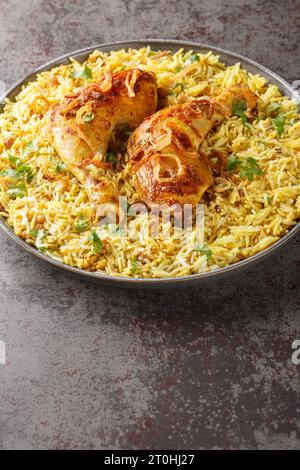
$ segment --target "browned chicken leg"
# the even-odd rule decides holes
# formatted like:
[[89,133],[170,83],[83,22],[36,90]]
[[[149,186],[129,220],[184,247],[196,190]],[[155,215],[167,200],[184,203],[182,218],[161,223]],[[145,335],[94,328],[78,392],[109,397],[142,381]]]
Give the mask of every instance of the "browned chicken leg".
[[133,131],[145,117],[155,112],[157,105],[157,87],[154,75],[137,69],[131,69],[112,74],[99,81],[90,84],[81,88],[78,93],[66,97],[65,101],[53,107],[49,114],[49,124],[50,134],[54,147],[67,167],[87,189],[91,201],[97,205],[107,203],[115,204],[118,200],[118,190],[112,179],[107,176],[107,170],[112,166],[105,159],[110,139],[118,127],[125,124]]
[[207,158],[199,149],[204,139],[211,130],[228,116],[232,115],[232,106],[235,101],[241,100],[245,101],[248,112],[256,106],[257,98],[246,85],[238,85],[230,89],[226,90],[216,98],[206,99],[198,99],[188,103],[165,108],[146,119],[131,136],[128,146],[128,152],[133,166],[132,170],[136,177],[135,187],[141,199],[148,205],[154,203],[171,205],[177,203],[182,204],[186,203],[197,204],[205,192],[213,183],[213,179]]

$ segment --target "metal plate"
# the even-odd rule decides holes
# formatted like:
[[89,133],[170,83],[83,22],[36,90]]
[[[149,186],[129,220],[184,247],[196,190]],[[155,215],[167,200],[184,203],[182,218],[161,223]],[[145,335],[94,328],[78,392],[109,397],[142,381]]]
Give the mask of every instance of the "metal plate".
[[[300,222],[283,237],[268,248],[246,259],[216,271],[194,275],[156,279],[133,278],[114,276],[97,272],[90,272],[69,266],[51,259],[17,236],[7,224],[4,219],[0,217],[0,228],[17,243],[29,252],[56,267],[88,280],[110,285],[140,288],[185,286],[215,279],[249,267],[263,260],[289,242],[293,236],[300,231]],[[211,51],[219,55],[221,60],[228,65],[232,65],[237,62],[241,63],[242,67],[253,73],[259,74],[265,77],[267,81],[276,84],[283,94],[300,103],[299,96],[289,83],[279,76],[265,67],[243,56],[216,47],[203,44],[183,41],[150,39],[135,41],[116,42],[109,44],[102,44],[69,53],[45,64],[16,84],[5,94],[1,101],[6,97],[13,99],[20,91],[23,85],[35,79],[37,74],[60,64],[69,64],[69,57],[74,57],[80,62],[84,61],[93,50],[98,49],[106,52],[123,48],[141,48],[149,45],[153,50],[178,50],[179,48],[192,49],[197,52],[204,53]],[[0,111],[4,108],[1,104]]]

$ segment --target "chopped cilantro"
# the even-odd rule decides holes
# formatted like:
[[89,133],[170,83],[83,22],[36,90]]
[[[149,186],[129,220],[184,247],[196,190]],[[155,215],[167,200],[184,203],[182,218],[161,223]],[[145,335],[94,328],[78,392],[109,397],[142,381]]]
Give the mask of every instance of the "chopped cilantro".
[[36,140],[32,140],[26,144],[23,152],[24,156],[28,156],[29,154],[34,152],[37,151],[38,147],[37,141]]
[[28,183],[31,183],[33,179],[36,174],[36,172],[32,170],[31,170],[27,172],[26,177]]
[[87,219],[87,218],[82,215],[80,215],[77,221],[76,230],[79,233],[81,233],[85,231],[89,228],[89,223]]
[[237,116],[241,118],[243,122],[247,122],[247,115],[246,117],[245,112],[247,109],[247,102],[244,100],[237,100],[233,102],[232,107],[232,113]]
[[35,173],[32,168],[28,165],[22,164],[23,163],[18,163],[16,169],[17,171],[20,175],[20,177],[25,176],[26,176],[26,180],[30,183],[32,180],[35,174]]
[[256,160],[252,157],[248,157],[247,160],[248,166],[245,166],[240,172],[240,176],[244,177],[253,182],[254,176],[259,176],[263,174],[262,170],[260,169]]
[[206,243],[201,246],[197,247],[196,246],[196,251],[197,251],[203,256],[205,255],[207,259],[207,261],[210,261],[212,257],[212,250],[208,247]]
[[273,119],[272,120],[278,136],[281,137],[284,131],[284,129],[285,119],[283,115],[279,115]]
[[46,234],[43,229],[39,230],[38,229],[35,240],[35,245],[38,250],[42,252],[43,252],[47,249],[46,248],[43,243],[46,236]]
[[24,182],[20,182],[17,186],[13,187],[10,188],[7,192],[10,196],[13,199],[17,199],[15,198],[19,197],[21,198],[25,196],[26,192],[26,188]]
[[0,172],[0,175],[4,177],[7,177],[15,179],[21,179],[22,177],[22,175],[17,171],[13,169],[9,168],[10,169],[5,169]]
[[61,173],[66,169],[66,165],[62,162],[60,161],[56,164],[56,168],[55,169],[57,173]]
[[248,157],[246,160],[249,165],[252,166],[257,167],[258,165],[257,161],[256,159],[252,157]]
[[9,154],[9,161],[12,165],[16,165],[19,164],[20,160],[19,158],[11,154]]
[[251,181],[254,179],[254,176],[259,176],[263,174],[262,170],[260,169],[258,164],[255,158],[251,157],[249,157],[244,161],[240,159],[233,155],[232,155],[228,158],[227,163],[227,169],[228,171],[232,171],[239,167],[241,168],[240,175],[240,176],[245,177]]
[[37,148],[37,144],[35,140],[31,140],[33,141],[28,142],[25,147],[26,150],[33,150]]
[[97,254],[101,253],[103,246],[103,244],[96,231],[97,230],[92,230],[88,238],[88,240],[92,242],[94,251]]
[[232,171],[236,169],[238,165],[240,165],[242,161],[235,156],[236,155],[232,155],[228,158],[227,163],[227,169],[228,171]]
[[193,56],[192,54],[188,60],[188,64],[189,62],[190,64],[195,62],[199,62],[200,60],[200,58],[198,54],[193,54]]
[[38,232],[38,229],[36,228],[32,228],[34,229],[30,230],[29,235],[33,240],[35,240],[37,236]]
[[34,174],[34,173],[31,167],[27,165],[20,163],[20,159],[16,159],[15,158],[14,163],[16,165],[16,169],[10,169],[12,168],[2,170],[0,173],[3,176],[19,180],[26,176],[26,181],[31,182],[33,178]]
[[76,70],[73,71],[72,76],[74,78],[81,78],[79,79],[85,80],[92,79],[92,73],[91,69],[87,66],[84,66],[86,67]]
[[253,181],[255,175],[259,176],[263,174],[262,170],[256,167],[251,167],[251,166],[249,167],[244,169],[240,171],[240,176],[244,177],[251,181]]
[[18,163],[17,167],[16,167],[18,172],[21,173],[27,173],[31,171],[32,171],[31,167],[28,165],[22,163]]
[[180,72],[182,67],[180,65],[176,65],[178,66],[174,67],[174,73],[176,73],[176,74]]
[[131,260],[131,270],[133,273],[136,272],[138,265],[138,260],[136,256],[134,256]]

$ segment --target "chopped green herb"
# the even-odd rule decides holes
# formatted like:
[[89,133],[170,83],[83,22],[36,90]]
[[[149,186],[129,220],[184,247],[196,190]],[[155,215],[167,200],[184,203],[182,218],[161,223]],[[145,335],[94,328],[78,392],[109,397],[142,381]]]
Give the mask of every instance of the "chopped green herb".
[[17,167],[17,171],[20,173],[27,173],[32,171],[31,167],[28,165],[20,163],[18,163]]
[[32,168],[28,165],[23,164],[19,163],[16,168],[18,173],[24,176],[25,174],[26,176],[26,180],[30,183],[32,180],[35,174],[35,173]]
[[46,236],[46,234],[43,229],[39,230],[38,229],[35,240],[35,245],[38,250],[42,252],[43,252],[47,249],[46,248],[43,242]]
[[15,179],[21,179],[22,177],[22,175],[17,171],[13,169],[9,168],[10,169],[5,169],[0,172],[0,175],[4,177],[7,177]]
[[75,78],[79,78],[83,80],[93,79],[92,78],[92,73],[91,69],[87,66],[85,66],[85,67],[78,70],[74,70],[72,74],[72,77]]
[[9,162],[13,165],[18,165],[20,161],[20,159],[11,154],[9,154]]
[[88,123],[92,122],[95,116],[94,115],[91,111],[90,113],[85,114],[82,119],[83,122]]
[[200,60],[200,58],[198,54],[193,54],[193,56],[192,54],[188,60],[188,64],[189,62],[190,64],[195,62],[199,62]]
[[228,158],[227,163],[227,171],[231,171],[235,170],[238,166],[241,167],[240,176],[245,177],[251,181],[254,179],[254,176],[258,176],[263,174],[262,170],[260,169],[258,164],[255,158],[251,157],[246,158],[245,162],[244,160],[239,159],[233,155],[232,155]]
[[24,182],[22,182],[17,185],[18,186],[12,187],[6,192],[10,195],[10,197],[13,199],[17,199],[15,198],[19,197],[21,198],[25,196],[26,192],[26,188]]
[[278,115],[277,117],[272,120],[278,136],[281,137],[284,131],[284,129],[285,119],[283,115]]
[[87,219],[87,218],[82,215],[80,215],[78,219],[76,227],[76,231],[79,233],[81,233],[85,231],[89,228],[89,223]]
[[259,176],[263,174],[262,170],[256,167],[249,167],[242,170],[241,169],[240,176],[241,176],[246,178],[251,181],[253,181],[255,175]]
[[176,73],[176,74],[180,72],[182,68],[180,65],[176,65],[178,66],[174,67],[174,73]]
[[28,183],[31,183],[33,179],[36,174],[36,172],[31,169],[28,173],[27,171],[26,178]]
[[248,157],[246,160],[249,165],[253,167],[257,167],[258,165],[257,161],[256,159],[252,157]]
[[56,168],[55,169],[57,173],[61,173],[66,169],[66,165],[62,162],[59,162],[56,164]]
[[92,231],[89,236],[88,239],[92,242],[94,251],[97,254],[101,253],[103,246],[103,244],[96,231],[97,230],[92,230]]
[[115,166],[117,159],[116,155],[114,153],[110,152],[109,151],[106,155],[105,161],[110,163],[114,166]]
[[34,229],[30,230],[29,235],[33,240],[35,240],[37,236],[38,232],[38,229],[36,228],[32,228]]
[[227,163],[227,170],[230,171],[234,171],[237,167],[239,165],[243,162],[234,155],[232,155],[228,158]]
[[196,252],[197,250],[202,256],[205,255],[207,259],[207,261],[210,261],[212,257],[212,250],[208,247],[206,243],[196,248]]
[[37,142],[35,140],[31,140],[33,141],[28,142],[25,147],[26,150],[35,150],[37,147]]
[[24,156],[28,156],[31,153],[37,151],[38,147],[37,141],[36,140],[32,140],[26,144],[23,152]]
[[246,160],[249,165],[248,167],[244,167],[240,172],[240,176],[244,177],[253,182],[254,176],[259,176],[263,174],[262,170],[260,169],[256,160],[252,157],[248,157],[247,160]]
[[26,175],[27,182],[31,182],[34,175],[34,173],[31,167],[27,165],[23,164],[21,164],[19,159],[15,159],[16,169],[6,169],[0,172],[1,176],[6,176],[11,178],[20,180],[21,179]]
[[244,100],[237,100],[233,102],[232,107],[232,113],[237,116],[241,118],[243,122],[247,122],[247,115],[246,117],[245,112],[247,109],[247,102]]
[[131,270],[133,273],[136,272],[138,265],[138,260],[136,256],[134,256],[131,260]]

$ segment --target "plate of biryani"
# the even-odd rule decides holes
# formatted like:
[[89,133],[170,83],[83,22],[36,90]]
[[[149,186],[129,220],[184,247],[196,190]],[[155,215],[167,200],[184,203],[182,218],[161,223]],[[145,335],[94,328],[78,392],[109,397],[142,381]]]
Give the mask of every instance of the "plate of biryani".
[[0,117],[0,226],[12,238],[30,252],[56,266],[88,278],[107,283],[131,286],[160,286],[186,284],[227,274],[260,261],[290,240],[299,230],[300,204],[300,139],[299,96],[287,82],[266,68],[242,56],[210,46],[186,42],[165,40],[147,40],[100,45],[66,55],[43,66],[9,90],[2,101]]

